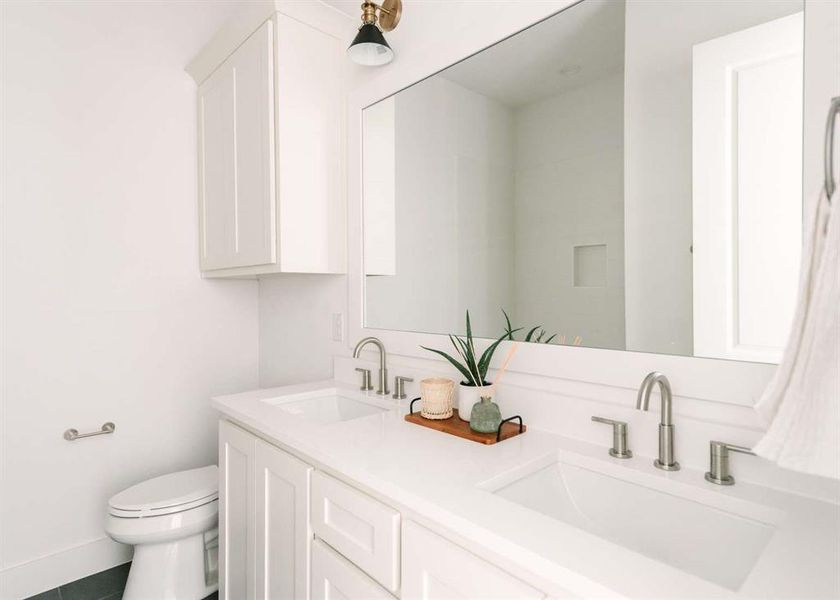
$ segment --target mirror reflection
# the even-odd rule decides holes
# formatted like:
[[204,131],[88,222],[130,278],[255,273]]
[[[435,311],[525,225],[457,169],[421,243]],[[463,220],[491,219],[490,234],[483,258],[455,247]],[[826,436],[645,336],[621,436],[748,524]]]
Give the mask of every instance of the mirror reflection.
[[465,310],[470,310],[474,335],[498,339],[510,322],[518,338],[535,342],[777,363],[793,315],[802,235],[802,1],[587,0],[363,110],[365,327],[431,333],[463,333]]

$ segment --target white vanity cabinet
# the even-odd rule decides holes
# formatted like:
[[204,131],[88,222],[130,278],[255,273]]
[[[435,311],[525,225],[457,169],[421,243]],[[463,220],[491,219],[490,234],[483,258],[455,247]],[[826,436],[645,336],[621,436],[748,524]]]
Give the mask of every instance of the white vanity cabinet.
[[344,48],[350,20],[318,3],[266,3],[243,4],[245,14],[222,29],[186,69],[198,83],[198,207],[200,268],[205,277],[252,276],[271,273],[342,273],[345,269],[345,236],[342,140],[344,126],[343,105],[345,63]]
[[231,600],[252,600],[304,599],[309,597],[309,563],[312,534],[309,528],[309,483],[312,467],[230,423],[221,420],[219,432],[220,498],[220,598]]
[[342,481],[316,470],[301,460],[224,419],[219,426],[220,503],[219,530],[219,586],[221,600],[324,600],[342,597],[349,600],[402,599],[442,600],[451,598],[542,599],[545,594],[434,532],[406,519],[396,509]]
[[403,528],[402,563],[402,600],[439,600],[457,598],[509,599],[513,600],[540,599],[546,597],[543,593],[508,574],[497,567],[444,538],[413,522],[406,521]]

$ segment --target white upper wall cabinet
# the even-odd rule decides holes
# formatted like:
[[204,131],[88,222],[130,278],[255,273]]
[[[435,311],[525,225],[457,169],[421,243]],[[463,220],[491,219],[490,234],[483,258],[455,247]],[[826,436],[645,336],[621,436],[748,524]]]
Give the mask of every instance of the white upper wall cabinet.
[[209,270],[272,264],[276,261],[276,231],[273,221],[275,208],[273,123],[274,87],[273,60],[273,22],[267,21],[253,34],[198,88],[199,138],[199,198],[200,258],[202,270]]
[[343,273],[345,269],[346,224],[342,142],[344,131],[344,39],[352,29],[350,19],[318,3],[275,2],[246,5],[242,12],[218,33],[186,69],[198,83],[199,252],[201,272],[207,277],[246,276],[274,273]]

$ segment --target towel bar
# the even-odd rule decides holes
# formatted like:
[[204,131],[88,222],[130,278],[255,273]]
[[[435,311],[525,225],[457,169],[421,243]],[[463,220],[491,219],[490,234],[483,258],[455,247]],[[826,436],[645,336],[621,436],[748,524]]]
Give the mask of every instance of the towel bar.
[[64,439],[68,441],[73,441],[78,439],[113,433],[115,430],[115,424],[112,422],[107,422],[102,425],[100,430],[92,432],[80,434],[77,429],[71,428],[66,430],[63,435]]
[[834,159],[833,155],[834,147],[834,133],[837,115],[840,110],[840,95],[831,99],[826,125],[825,137],[824,160],[825,180],[824,184],[829,203],[836,187],[836,182],[833,171],[834,165]]

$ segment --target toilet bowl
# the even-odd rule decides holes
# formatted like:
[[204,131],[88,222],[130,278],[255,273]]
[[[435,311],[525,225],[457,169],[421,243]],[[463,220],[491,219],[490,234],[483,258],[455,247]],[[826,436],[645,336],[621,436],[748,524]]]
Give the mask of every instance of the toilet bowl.
[[134,546],[134,553],[123,600],[201,600],[218,589],[218,468],[214,465],[201,468],[168,474],[145,481],[116,494],[109,501],[106,532],[115,541]]

